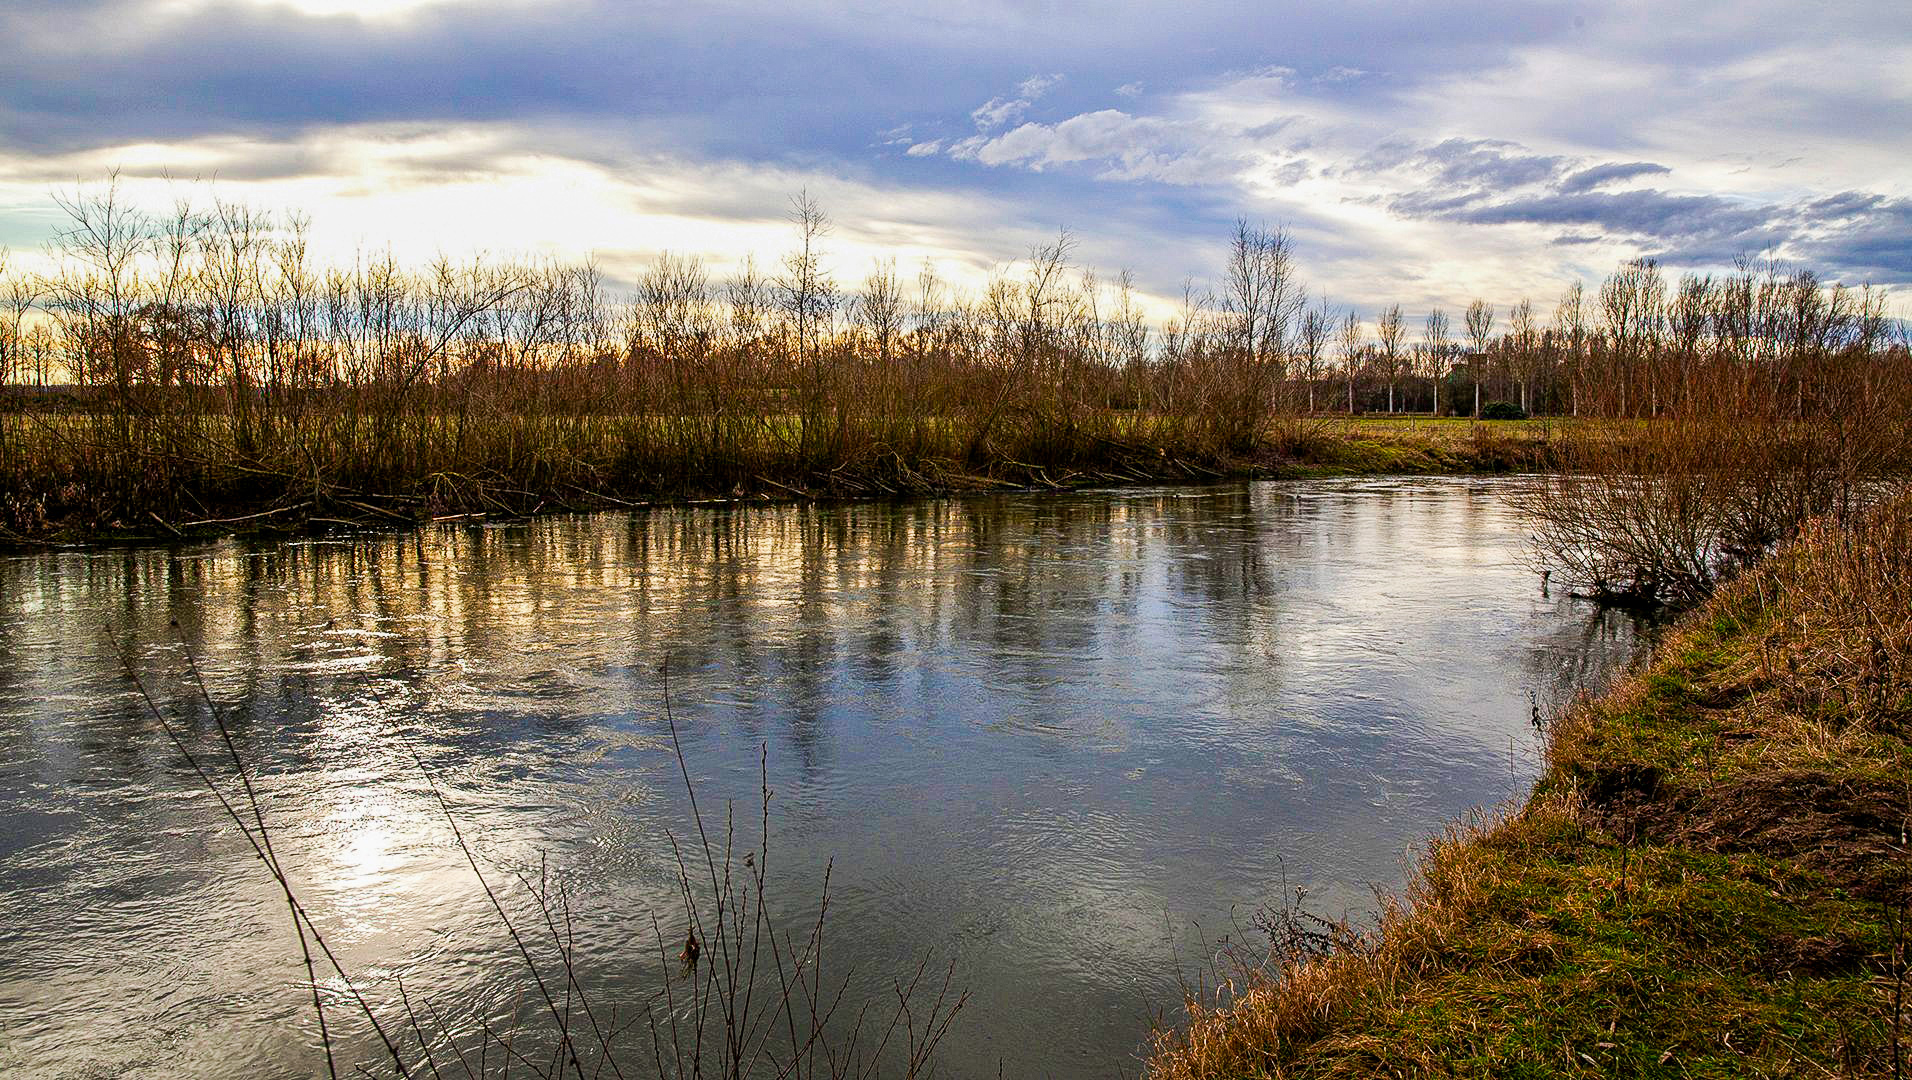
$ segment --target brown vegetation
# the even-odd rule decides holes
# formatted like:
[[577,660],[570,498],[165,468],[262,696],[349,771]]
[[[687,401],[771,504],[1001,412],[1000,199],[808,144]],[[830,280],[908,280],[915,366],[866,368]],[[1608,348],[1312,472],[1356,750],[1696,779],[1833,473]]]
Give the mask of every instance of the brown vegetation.
[[1875,301],[1840,289],[1822,290],[1808,273],[1760,284],[1747,275],[1722,284],[1688,277],[1669,308],[1655,268],[1643,262],[1626,267],[1601,289],[1609,326],[1602,349],[1623,366],[1599,400],[1604,408],[1638,417],[1564,445],[1555,470],[1523,499],[1543,559],[1577,586],[1604,597],[1691,606],[1817,516],[1848,516],[1882,495],[1912,460],[1912,370],[1901,349],[1884,350],[1885,324]]
[[996,274],[980,299],[956,298],[929,266],[907,287],[882,263],[854,294],[832,280],[819,261],[829,222],[808,198],[794,204],[799,245],[772,274],[747,264],[727,282],[713,282],[698,258],[663,255],[618,304],[593,267],[482,261],[409,270],[383,256],[329,269],[310,265],[303,230],[227,202],[157,220],[126,206],[112,187],[69,201],[64,272],[32,285],[34,325],[52,335],[70,388],[47,394],[16,344],[1,349],[16,406],[0,423],[0,528],[13,537],[41,535],[54,525],[184,528],[258,514],[408,520],[429,512],[516,512],[671,495],[767,491],[872,496],[1002,485],[1214,477],[1235,460],[1280,449],[1282,368],[1301,292],[1285,237],[1243,226],[1230,272],[1236,293],[1218,308],[1201,299],[1154,344],[1126,274],[1110,289],[1073,265],[1069,237],[1036,248],[1019,271]]
[[[1574,287],[1544,332],[1524,302],[1497,338],[1492,307],[1477,301],[1465,319],[1472,352],[1459,351],[1439,310],[1426,316],[1426,341],[1410,348],[1399,306],[1381,313],[1371,345],[1355,312],[1307,302],[1291,240],[1281,231],[1238,225],[1215,296],[1190,287],[1176,316],[1152,326],[1127,272],[1108,284],[1075,265],[1066,233],[992,276],[980,296],[959,296],[927,265],[909,281],[883,261],[854,289],[831,278],[822,257],[831,223],[811,198],[793,200],[796,246],[770,270],[749,262],[721,282],[697,258],[665,254],[617,298],[594,266],[490,259],[409,269],[388,256],[363,256],[348,266],[314,265],[304,223],[221,201],[156,217],[130,205],[111,184],[69,198],[58,273],[38,278],[0,267],[0,540],[190,531],[326,520],[403,522],[450,514],[518,514],[696,495],[865,496],[1262,474],[1291,461],[1340,467],[1370,455],[1323,424],[1317,411],[1423,406],[1436,414],[1478,414],[1483,398],[1519,397],[1522,410],[1654,423],[1634,458],[1602,459],[1611,441],[1574,459],[1576,469],[1608,472],[1655,459],[1654,441],[1712,438],[1679,428],[1684,419],[1748,406],[1783,443],[1782,422],[1839,426],[1845,474],[1866,473],[1884,423],[1902,419],[1908,361],[1874,292],[1823,287],[1810,273],[1751,266],[1725,280],[1686,278],[1670,292],[1652,263],[1628,264],[1603,285],[1592,317]],[[1624,556],[1591,555],[1579,569],[1597,587],[1643,582]],[[1542,464],[1556,453],[1546,446],[1513,465]]]
[[1274,955],[1207,998],[1189,1001],[1189,1023],[1160,1033],[1149,1073],[1155,1077],[1588,1076],[1903,1075],[1907,925],[1912,883],[1905,842],[1912,806],[1912,500],[1902,498],[1841,521],[1826,518],[1687,618],[1663,645],[1653,663],[1602,699],[1581,703],[1551,728],[1547,771],[1526,806],[1502,820],[1457,828],[1433,842],[1407,895],[1387,905],[1372,933],[1336,932],[1326,948],[1295,948],[1296,934],[1276,934]]

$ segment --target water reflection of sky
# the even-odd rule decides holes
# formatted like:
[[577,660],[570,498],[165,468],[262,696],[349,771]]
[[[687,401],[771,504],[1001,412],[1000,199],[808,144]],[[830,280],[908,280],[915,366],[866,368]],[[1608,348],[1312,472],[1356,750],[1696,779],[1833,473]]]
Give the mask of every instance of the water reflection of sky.
[[832,858],[837,956],[873,988],[924,949],[953,960],[975,996],[943,1059],[959,1075],[1102,1075],[1131,1060],[1150,1010],[1176,1001],[1175,969],[1290,883],[1332,910],[1366,903],[1369,883],[1398,883],[1406,851],[1445,820],[1518,794],[1536,768],[1530,698],[1554,704],[1625,657],[1632,629],[1565,599],[1540,597],[1500,480],[1360,480],[809,508],[693,508],[294,543],[37,555],[0,561],[0,1062],[152,1075],[308,1069],[311,1032],[286,918],[238,839],[140,708],[108,645],[109,630],[128,640],[148,685],[211,748],[212,730],[181,668],[189,642],[266,793],[286,862],[350,966],[478,1016],[509,998],[512,962],[411,754],[424,758],[487,863],[501,874],[561,866],[577,900],[588,973],[606,999],[644,1000],[648,910],[672,911],[666,832],[688,823],[660,710],[664,658],[689,759],[707,806],[755,803],[759,746],[768,745],[776,865],[796,918]]

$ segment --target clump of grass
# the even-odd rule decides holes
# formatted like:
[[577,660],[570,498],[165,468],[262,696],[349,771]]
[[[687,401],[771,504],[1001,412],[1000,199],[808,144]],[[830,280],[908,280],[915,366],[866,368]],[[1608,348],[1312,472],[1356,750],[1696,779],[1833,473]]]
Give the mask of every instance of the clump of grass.
[[1903,1075],[1907,912],[1912,896],[1904,839],[1912,814],[1912,746],[1902,731],[1912,684],[1912,500],[1901,499],[1842,521],[1824,520],[1685,619],[1662,644],[1651,663],[1600,699],[1581,701],[1551,726],[1547,770],[1523,808],[1453,828],[1430,844],[1407,891],[1383,905],[1376,926],[1321,955],[1285,946],[1208,998],[1190,1001],[1188,1023],[1159,1031],[1149,1072],[1154,1077],[1607,1076]]

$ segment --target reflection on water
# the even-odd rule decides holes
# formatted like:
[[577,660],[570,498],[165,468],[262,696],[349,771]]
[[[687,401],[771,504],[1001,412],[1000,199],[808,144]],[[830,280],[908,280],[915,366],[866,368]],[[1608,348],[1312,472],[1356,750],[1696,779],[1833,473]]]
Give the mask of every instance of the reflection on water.
[[311,1074],[315,1033],[294,941],[269,879],[141,707],[108,639],[119,633],[152,692],[206,741],[215,737],[183,667],[189,644],[261,783],[285,863],[346,965],[383,994],[396,982],[464,1017],[509,1007],[517,969],[410,753],[420,752],[490,865],[535,873],[542,857],[564,870],[577,906],[583,967],[601,1003],[644,1001],[651,912],[672,912],[668,838],[688,820],[660,712],[662,660],[701,798],[755,803],[759,746],[768,746],[774,856],[793,918],[802,915],[832,857],[833,956],[872,991],[930,948],[974,994],[941,1059],[949,1075],[1097,1076],[1132,1068],[1149,1014],[1178,1000],[1177,971],[1289,883],[1331,910],[1366,906],[1372,885],[1398,884],[1406,852],[1443,821],[1519,794],[1538,766],[1532,716],[1625,661],[1635,629],[1572,600],[1541,597],[1500,481],[1432,479],[1279,483],[815,508],[690,508],[296,543],[36,555],[0,560],[0,1072],[119,1075]]

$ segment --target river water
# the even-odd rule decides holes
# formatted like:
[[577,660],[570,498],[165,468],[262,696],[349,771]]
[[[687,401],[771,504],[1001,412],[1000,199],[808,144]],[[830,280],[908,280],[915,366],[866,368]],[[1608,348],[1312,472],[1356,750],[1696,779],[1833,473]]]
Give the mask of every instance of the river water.
[[[1302,887],[1309,911],[1359,918],[1404,877],[1410,852],[1447,821],[1519,797],[1539,767],[1534,715],[1605,679],[1632,655],[1635,625],[1539,588],[1502,480],[1386,478],[969,498],[835,507],[687,507],[299,541],[43,553],[0,558],[0,1074],[31,1076],[309,1076],[323,1073],[308,981],[278,888],[140,698],[143,685],[216,779],[237,795],[216,726],[187,666],[196,661],[257,789],[280,861],[339,960],[387,1022],[402,1028],[399,986],[457,1033],[527,1015],[528,977],[432,792],[440,791],[505,907],[535,939],[525,882],[563,883],[578,981],[602,1015],[639,1016],[671,982],[686,923],[671,838],[702,863],[664,708],[665,690],[712,839],[734,803],[739,850],[759,844],[760,768],[768,771],[772,923],[800,940],[829,878],[824,982],[853,1002],[881,996],[924,958],[971,994],[938,1052],[938,1076],[1133,1075],[1152,1015],[1174,1013],[1181,986],[1229,946],[1257,949],[1256,910]],[[380,1064],[368,1027],[345,1014],[342,980],[321,978],[343,1063]],[[653,1072],[648,1032],[631,1041],[626,1076]]]

